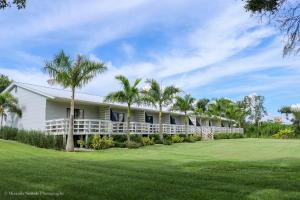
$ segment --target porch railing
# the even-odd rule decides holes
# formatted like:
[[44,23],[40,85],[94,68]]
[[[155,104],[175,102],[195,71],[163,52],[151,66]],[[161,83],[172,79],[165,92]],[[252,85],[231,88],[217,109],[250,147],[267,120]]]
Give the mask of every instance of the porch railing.
[[[114,122],[107,120],[81,119],[74,119],[74,135],[85,135],[94,134],[111,135],[126,134],[127,128],[127,122]],[[163,134],[185,134],[187,129],[188,134],[201,134],[209,138],[213,136],[214,133],[238,133],[243,134],[243,129],[241,128],[220,127],[212,126],[191,126],[167,124],[163,124]],[[56,119],[54,120],[47,120],[45,130],[49,133],[56,135],[60,135],[67,134],[69,123],[69,119]],[[130,122],[130,132],[133,134],[154,134],[159,133],[159,124],[154,124],[139,122]]]

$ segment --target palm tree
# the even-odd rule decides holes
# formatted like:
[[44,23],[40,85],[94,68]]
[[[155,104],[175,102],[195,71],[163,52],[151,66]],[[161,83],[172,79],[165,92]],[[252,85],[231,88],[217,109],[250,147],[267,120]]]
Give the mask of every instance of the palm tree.
[[208,105],[208,110],[207,112],[209,116],[212,116],[218,119],[219,125],[221,125],[222,121],[222,117],[225,117],[226,113],[226,109],[227,109],[231,102],[231,100],[225,98],[221,98],[219,99],[215,99],[212,103]]
[[127,140],[129,143],[130,139],[130,126],[131,110],[131,106],[134,104],[139,104],[140,102],[140,92],[138,88],[137,87],[141,80],[142,79],[136,79],[133,85],[131,85],[129,81],[125,76],[120,75],[115,77],[120,82],[122,86],[122,90],[110,93],[105,97],[105,101],[107,102],[111,102],[126,103],[127,105]]
[[179,91],[180,93],[180,89],[174,86],[168,86],[164,88],[161,87],[156,80],[151,79],[147,79],[149,80],[146,80],[146,83],[150,84],[150,88],[148,89],[143,90],[142,93],[143,95],[142,100],[147,104],[153,105],[154,107],[159,108],[159,128],[160,140],[163,140],[163,136],[162,117],[162,108],[163,106],[167,106],[171,104],[174,97]]
[[1,119],[0,128],[2,128],[4,118],[5,120],[7,116],[7,112],[14,113],[15,113],[20,117],[22,116],[22,112],[18,105],[18,101],[17,98],[16,98],[9,93],[7,92],[0,94],[0,111]]
[[74,61],[62,51],[54,56],[53,60],[45,63],[44,71],[49,74],[50,78],[49,83],[52,84],[58,84],[66,88],[70,88],[72,92],[71,96],[70,115],[68,134],[66,149],[66,151],[74,151],[73,127],[74,123],[74,115],[75,95],[75,91],[77,88],[81,88],[93,79],[97,75],[104,72],[106,69],[105,64],[101,62],[97,62],[89,60],[86,56],[78,55]]
[[186,94],[184,97],[180,97],[180,96],[175,97],[175,102],[173,106],[172,105],[172,110],[176,110],[179,111],[184,112],[185,120],[185,126],[186,136],[188,136],[188,132],[187,128],[189,120],[188,119],[188,111],[193,110],[194,108],[193,104],[195,100],[190,94]]

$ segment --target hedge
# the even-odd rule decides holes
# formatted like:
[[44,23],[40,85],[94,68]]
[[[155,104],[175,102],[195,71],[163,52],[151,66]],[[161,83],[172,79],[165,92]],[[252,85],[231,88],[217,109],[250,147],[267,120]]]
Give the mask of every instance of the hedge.
[[48,134],[43,133],[45,132],[37,131],[33,131],[19,130],[15,128],[7,127],[2,127],[0,130],[0,139],[10,140],[14,140],[19,142],[22,143],[29,144],[37,147],[51,149],[63,149],[63,136],[56,136]]

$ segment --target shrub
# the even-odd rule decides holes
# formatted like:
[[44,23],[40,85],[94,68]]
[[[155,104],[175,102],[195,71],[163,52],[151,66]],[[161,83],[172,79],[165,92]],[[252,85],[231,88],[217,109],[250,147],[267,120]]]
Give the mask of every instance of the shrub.
[[93,148],[92,145],[92,143],[94,135],[88,135],[85,137],[88,137],[86,141],[85,146],[87,148]]
[[154,134],[150,135],[150,138],[153,139],[156,144],[162,144],[162,140],[161,142],[159,134]]
[[184,142],[188,142],[191,143],[195,142],[195,140],[193,136],[192,135],[188,135],[190,136],[187,136],[184,138]]
[[143,140],[141,142],[143,146],[154,145],[155,144],[154,139],[155,138],[145,137],[144,137],[140,140]]
[[127,136],[125,135],[113,135],[112,137],[115,142],[124,143],[127,141]]
[[2,127],[0,130],[0,139],[11,140],[16,140],[16,137],[18,133],[18,129],[9,127]]
[[130,135],[130,140],[138,143],[142,143],[142,135],[135,134],[131,134],[133,135]]
[[107,136],[103,136],[102,139],[100,135],[97,135],[93,137],[92,142],[92,147],[96,150],[102,149],[106,149],[111,147],[115,145],[114,144],[113,139]]
[[290,128],[285,128],[287,129],[283,129],[281,130],[277,133],[272,136],[273,138],[278,139],[290,139],[295,137],[295,135],[294,130]]
[[114,145],[115,147],[124,148],[127,146],[126,143],[127,142],[114,142]]
[[134,141],[130,141],[126,143],[126,147],[130,149],[133,149],[138,148],[142,146],[142,144]]
[[193,135],[188,136],[191,137],[192,137],[194,141],[201,141],[202,140],[202,136],[197,134],[193,134]]
[[85,141],[81,140],[77,140],[77,144],[81,147],[79,148],[83,148],[85,145]]
[[180,143],[184,141],[184,138],[179,136],[177,133],[176,135],[172,135],[171,138],[172,143]]
[[169,139],[165,138],[163,141],[163,144],[166,145],[172,145],[172,141]]
[[278,132],[283,129],[289,128],[293,129],[295,127],[292,125],[282,124],[278,123],[266,122],[262,122],[259,128],[256,125],[252,124],[245,124],[244,127],[245,136],[248,137],[261,137],[265,138],[270,137]]
[[214,139],[230,139],[243,138],[244,136],[243,134],[237,133],[225,133],[215,132],[214,135]]

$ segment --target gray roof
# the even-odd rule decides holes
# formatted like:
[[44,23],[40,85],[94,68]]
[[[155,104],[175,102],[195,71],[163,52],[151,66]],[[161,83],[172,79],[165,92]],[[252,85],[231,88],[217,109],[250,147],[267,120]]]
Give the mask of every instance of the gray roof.
[[[11,91],[15,86],[16,86],[30,91],[45,97],[49,99],[58,100],[70,100],[71,98],[71,91],[69,90],[52,87],[37,85],[26,83],[16,82],[12,82],[3,92]],[[93,95],[82,93],[76,92],[75,95],[75,101],[85,103],[92,104],[107,105],[111,105],[115,107],[122,107],[126,108],[127,106],[126,104],[114,103],[110,103],[104,102],[104,97],[102,96]],[[141,109],[151,111],[156,111],[158,110],[154,107],[148,106],[139,106],[135,105],[132,109]],[[170,112],[167,108],[163,108],[163,112],[168,113],[176,114],[179,115],[183,115],[183,113],[177,112]],[[221,119],[223,120],[227,120],[229,119],[223,118]]]

